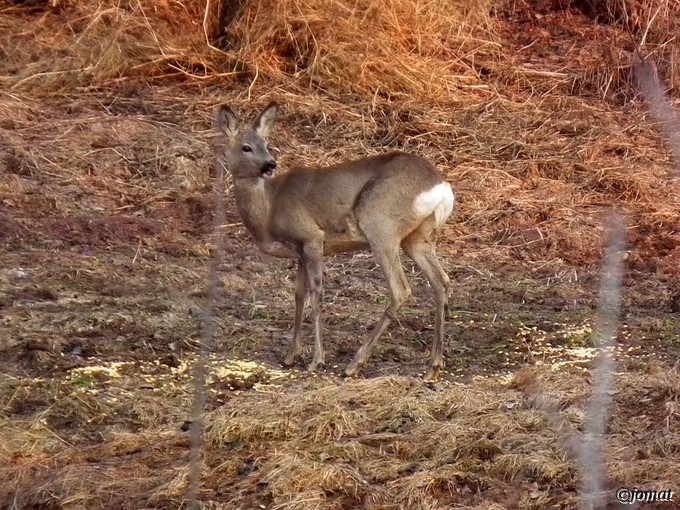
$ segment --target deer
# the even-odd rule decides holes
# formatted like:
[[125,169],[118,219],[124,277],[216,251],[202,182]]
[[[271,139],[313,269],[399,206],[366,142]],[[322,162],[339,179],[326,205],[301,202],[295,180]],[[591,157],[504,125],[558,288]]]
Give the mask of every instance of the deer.
[[243,223],[262,252],[275,257],[297,260],[294,297],[295,307],[291,343],[284,360],[286,366],[293,366],[301,352],[301,335],[305,302],[309,297],[314,334],[314,354],[306,369],[314,371],[325,365],[322,337],[322,311],[324,256],[370,249],[383,272],[389,291],[389,304],[344,371],[345,376],[351,377],[359,373],[380,338],[412,293],[400,259],[400,247],[429,281],[434,293],[436,312],[430,367],[423,379],[429,381],[436,380],[444,366],[444,325],[451,283],[436,254],[436,239],[453,210],[454,194],[451,186],[435,166],[421,156],[399,151],[352,160],[326,167],[294,166],[284,173],[275,172],[278,164],[270,153],[267,140],[277,117],[278,105],[273,101],[246,127],[240,130],[238,118],[226,104],[218,109],[216,123],[224,135],[219,160],[231,175],[236,206]]

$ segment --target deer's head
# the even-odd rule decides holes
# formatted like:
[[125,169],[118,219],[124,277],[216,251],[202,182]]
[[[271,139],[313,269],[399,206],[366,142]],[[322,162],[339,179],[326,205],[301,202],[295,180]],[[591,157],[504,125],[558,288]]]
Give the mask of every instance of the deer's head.
[[276,166],[276,162],[268,150],[267,137],[276,119],[277,107],[276,103],[270,103],[255,119],[247,128],[239,131],[239,120],[230,108],[225,105],[221,106],[217,115],[217,124],[226,137],[227,141],[223,157],[226,167],[235,179],[269,179],[273,176]]

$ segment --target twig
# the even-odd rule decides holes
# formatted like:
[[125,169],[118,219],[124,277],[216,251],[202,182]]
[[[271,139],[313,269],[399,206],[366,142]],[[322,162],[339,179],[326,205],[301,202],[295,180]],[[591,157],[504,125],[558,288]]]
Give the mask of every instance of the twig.
[[590,404],[586,414],[588,421],[579,445],[578,457],[582,468],[582,499],[580,507],[584,510],[590,510],[603,507],[603,480],[605,476],[605,433],[614,369],[614,359],[613,355],[614,341],[618,330],[623,262],[625,225],[622,216],[613,211],[608,220],[608,238],[603,262],[599,296],[599,303],[595,325],[595,340],[599,353],[594,362],[593,375],[593,391]]
[[199,347],[199,356],[195,366],[194,375],[195,393],[190,432],[191,443],[189,473],[188,499],[190,510],[199,510],[199,495],[200,481],[203,468],[201,460],[203,424],[203,414],[205,406],[205,389],[207,356],[211,348],[215,329],[214,309],[219,281],[218,268],[223,258],[222,233],[221,226],[226,223],[226,216],[224,200],[225,184],[223,163],[217,155],[214,159],[215,191],[215,213],[213,221],[213,232],[215,239],[214,254],[210,261],[208,275],[206,294],[207,298],[203,312],[202,321],[201,341]]
[[660,3],[654,14],[652,15],[648,21],[647,26],[646,26],[641,39],[640,46],[644,46],[648,33],[650,28],[660,11],[662,7],[664,2]]
[[669,144],[675,160],[676,176],[680,176],[680,120],[674,112],[673,106],[661,86],[654,64],[643,57],[640,53],[636,51],[633,61],[633,72],[640,90],[648,104],[652,115],[661,124],[662,132]]

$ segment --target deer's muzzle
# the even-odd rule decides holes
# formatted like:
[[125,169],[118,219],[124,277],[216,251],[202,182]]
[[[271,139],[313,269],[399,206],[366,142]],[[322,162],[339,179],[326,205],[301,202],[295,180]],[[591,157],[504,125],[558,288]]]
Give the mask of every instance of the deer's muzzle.
[[264,163],[261,169],[261,176],[265,178],[269,178],[273,176],[274,170],[275,169],[277,165],[276,161],[272,160],[271,160]]

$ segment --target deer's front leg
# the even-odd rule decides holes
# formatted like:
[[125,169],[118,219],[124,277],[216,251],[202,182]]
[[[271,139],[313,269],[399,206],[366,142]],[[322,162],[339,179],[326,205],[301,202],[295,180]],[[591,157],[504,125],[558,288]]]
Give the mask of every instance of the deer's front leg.
[[295,313],[292,337],[292,342],[283,363],[287,366],[293,365],[301,350],[301,333],[304,305],[308,289],[308,284],[307,271],[304,262],[299,258],[296,272],[295,291]]
[[302,251],[302,258],[306,270],[309,289],[311,309],[314,326],[314,339],[315,339],[313,359],[307,368],[310,371],[314,371],[319,367],[325,364],[322,340],[322,325],[321,314],[323,294],[323,286],[322,282],[323,270],[323,240],[304,244]]

